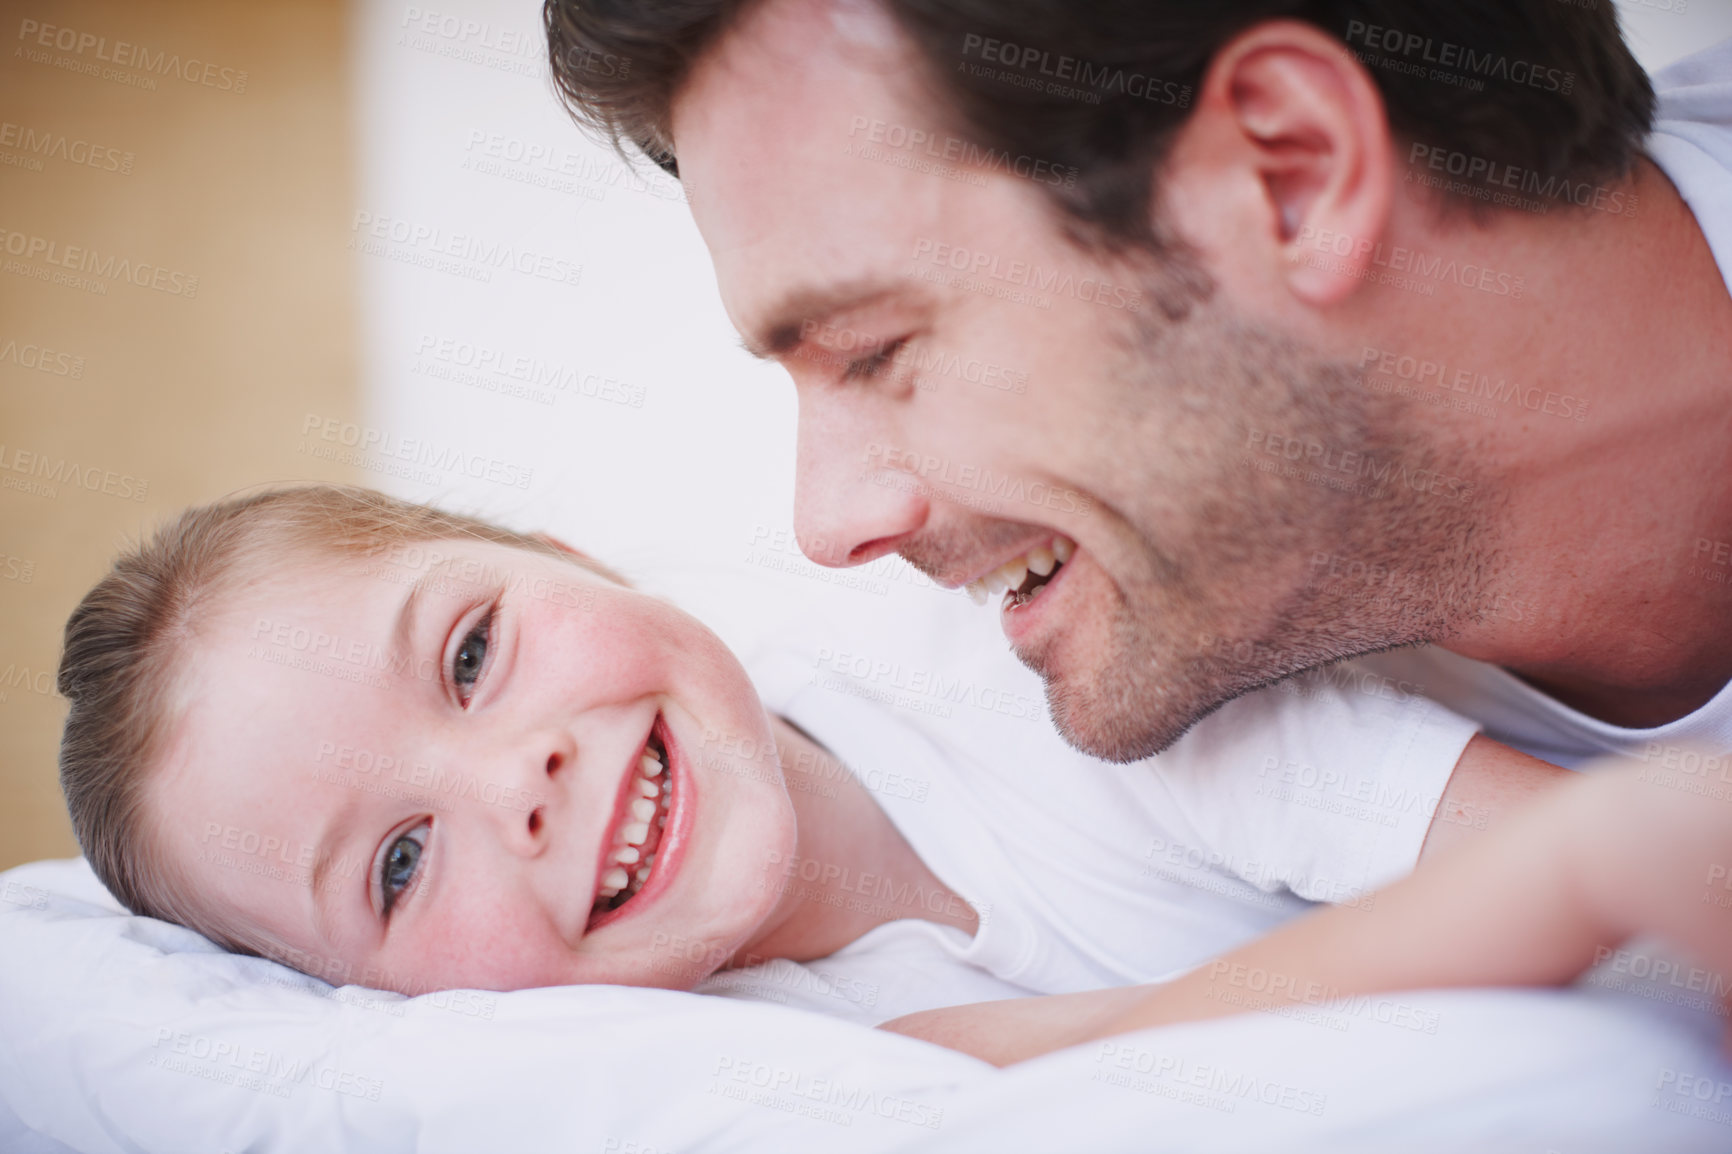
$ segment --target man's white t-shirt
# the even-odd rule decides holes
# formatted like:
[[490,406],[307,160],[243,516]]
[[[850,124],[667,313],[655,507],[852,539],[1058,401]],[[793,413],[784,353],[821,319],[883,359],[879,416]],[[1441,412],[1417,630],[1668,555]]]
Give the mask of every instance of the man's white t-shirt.
[[[788,718],[835,754],[864,783],[933,873],[981,914],[976,936],[920,919],[927,895],[891,892],[870,876],[844,879],[851,896],[901,915],[837,953],[807,966],[781,961],[717,975],[699,991],[781,1002],[872,1023],[930,1007],[1037,993],[1059,993],[1167,979],[1260,935],[1319,901],[1369,906],[1374,889],[1411,871],[1448,778],[1477,725],[1372,675],[1325,674],[1239,699],[1208,717],[1165,753],[1135,764],[1114,765],[1080,754],[1062,741],[1042,710],[1002,709],[1002,701],[1041,703],[1039,680],[1002,651],[954,656],[938,694],[886,693],[881,672],[830,645],[780,651],[749,667],[767,709]],[[772,885],[811,885],[827,862],[788,860]]]
[[[1638,757],[1684,781],[1696,778],[1700,787],[1732,798],[1732,757],[1701,758],[1689,745],[1732,751],[1732,685],[1725,686],[1711,701],[1684,717],[1654,728],[1634,729],[1605,723],[1560,703],[1497,666],[1467,659],[1431,646],[1361,658],[1354,665],[1415,685],[1415,689],[1482,723],[1488,736],[1570,769],[1599,754],[1620,753]],[[1665,68],[1652,79],[1659,99],[1655,128],[1646,144],[1647,155],[1666,173],[1695,217],[1732,292],[1732,39]],[[1722,585],[1727,595],[1727,610],[1732,613],[1732,565],[1714,565],[1711,547],[1693,576]]]

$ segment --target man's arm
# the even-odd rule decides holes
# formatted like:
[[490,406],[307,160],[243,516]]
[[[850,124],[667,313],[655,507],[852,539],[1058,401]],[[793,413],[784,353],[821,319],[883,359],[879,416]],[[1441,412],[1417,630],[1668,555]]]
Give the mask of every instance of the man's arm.
[[1557,984],[1569,981],[1591,964],[1597,946],[1618,944],[1636,932],[1654,932],[1693,952],[1703,963],[1732,971],[1732,911],[1704,899],[1715,879],[1732,876],[1732,803],[1698,797],[1649,780],[1639,767],[1627,764],[1568,781],[1508,815],[1484,835],[1437,852],[1414,875],[1378,892],[1371,904],[1322,909],[1166,984],[950,1008],[900,1018],[883,1028],[945,1044],[1002,1065],[1089,1040],[1147,1027],[1404,989]]
[[1442,794],[1417,860],[1422,862],[1493,827],[1507,813],[1528,803],[1570,776],[1571,772],[1513,749],[1477,733],[1467,744]]

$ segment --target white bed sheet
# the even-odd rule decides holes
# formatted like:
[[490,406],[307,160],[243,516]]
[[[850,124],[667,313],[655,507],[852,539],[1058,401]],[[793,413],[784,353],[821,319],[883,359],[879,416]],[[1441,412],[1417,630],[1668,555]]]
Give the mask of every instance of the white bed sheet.
[[416,1151],[540,1150],[611,1154],[870,1150],[1091,1151],[1235,1150],[1732,1151],[1732,1070],[1719,1059],[1717,1016],[1624,991],[1418,993],[1352,1007],[1316,1007],[1298,1019],[1263,1014],[1129,1035],[1001,1071],[947,1051],[819,1015],[731,999],[601,986],[411,998],[330,986],[268,962],[223,954],[189,931],[121,913],[82,862],[37,862],[0,875],[0,1150],[29,1152]]

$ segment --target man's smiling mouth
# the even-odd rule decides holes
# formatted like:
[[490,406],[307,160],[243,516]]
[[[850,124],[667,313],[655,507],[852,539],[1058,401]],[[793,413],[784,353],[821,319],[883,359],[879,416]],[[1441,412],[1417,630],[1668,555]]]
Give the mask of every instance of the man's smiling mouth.
[[645,886],[651,877],[674,794],[673,776],[668,770],[668,756],[663,742],[653,728],[629,782],[609,846],[603,856],[596,898],[592,908],[591,919],[623,906]]
[[1002,592],[1007,594],[1006,606],[1020,606],[1032,601],[1074,554],[1075,542],[1062,535],[1057,535],[1051,539],[1006,562],[998,568],[966,585],[966,592],[977,605],[986,605],[990,598]]

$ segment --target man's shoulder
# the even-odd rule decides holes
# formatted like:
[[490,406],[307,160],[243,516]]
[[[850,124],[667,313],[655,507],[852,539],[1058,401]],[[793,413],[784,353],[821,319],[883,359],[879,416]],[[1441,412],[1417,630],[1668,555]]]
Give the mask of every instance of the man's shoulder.
[[1579,712],[1499,666],[1467,658],[1435,646],[1419,646],[1357,658],[1352,664],[1385,677],[1404,680],[1413,690],[1482,725],[1486,735],[1529,754],[1569,768],[1609,752],[1643,755],[1653,743],[1677,741],[1732,741],[1732,684],[1725,687],[1713,699],[1688,715],[1653,729],[1630,729],[1608,723]]
[[1711,46],[1678,60],[1653,74],[1651,80],[1657,96],[1664,102],[1670,94],[1683,90],[1719,86],[1724,90],[1726,103],[1732,104],[1732,36]]

